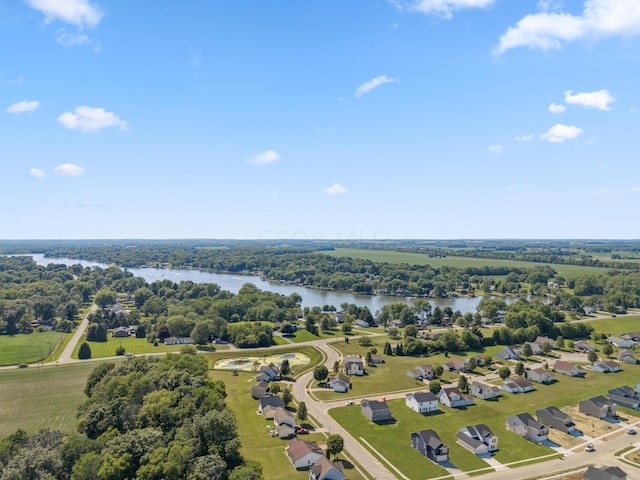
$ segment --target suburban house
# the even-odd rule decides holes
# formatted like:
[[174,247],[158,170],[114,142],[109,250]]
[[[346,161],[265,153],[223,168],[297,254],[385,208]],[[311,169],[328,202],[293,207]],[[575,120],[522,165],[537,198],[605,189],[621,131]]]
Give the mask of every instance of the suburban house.
[[438,411],[438,397],[434,394],[430,392],[419,391],[415,393],[406,394],[405,398],[406,402],[406,406],[419,413],[424,413]]
[[276,409],[274,413],[274,424],[278,437],[282,439],[286,438],[290,438],[295,436],[295,430],[296,420],[293,414],[285,409],[286,408],[281,407]]
[[381,355],[373,354],[371,356],[371,364],[381,364],[385,363],[384,359]]
[[330,377],[326,384],[328,388],[331,388],[335,392],[343,393],[349,390],[351,385],[349,377],[345,375],[339,373],[331,377]]
[[443,370],[456,373],[466,372],[466,363],[463,359],[452,357],[447,363],[443,364]]
[[361,401],[361,413],[367,418],[371,421],[376,422],[386,421],[393,419],[393,417],[386,403],[381,401],[365,399]]
[[538,422],[528,413],[523,413],[513,416],[507,417],[506,421],[507,429],[522,436],[523,437],[535,443],[541,443],[547,440],[549,431],[548,427]]
[[631,340],[624,339],[620,337],[614,336],[610,336],[607,338],[607,342],[619,348],[631,348],[635,342]]
[[539,409],[536,412],[537,420],[544,425],[566,433],[570,433],[576,430],[575,424],[569,415],[554,406],[550,406],[545,408]]
[[619,405],[637,410],[640,409],[640,395],[637,391],[630,387],[626,386],[619,387],[608,390],[608,396],[610,400]]
[[470,386],[469,391],[471,396],[486,400],[494,399],[500,396],[501,394],[500,388],[496,386],[483,383],[477,381],[473,381]]
[[424,365],[416,367],[415,369],[407,372],[407,376],[419,380],[425,380],[423,379],[429,380],[434,379],[435,375],[433,366],[429,364],[430,365]]
[[602,467],[589,466],[583,475],[583,480],[627,480],[627,475],[623,470],[616,466],[600,466]]
[[557,360],[553,367],[556,372],[565,375],[575,377],[584,376],[585,372],[583,368],[577,365],[561,360]]
[[629,332],[627,333],[621,334],[621,337],[625,339],[634,341],[635,342],[639,342],[640,340],[640,332]]
[[541,345],[536,342],[523,342],[523,348],[525,345],[529,345],[531,349],[533,355],[538,355],[543,352],[542,351]]
[[538,336],[535,340],[534,342],[542,348],[542,346],[544,343],[548,343],[552,346],[554,345],[554,341],[550,338],[545,336]]
[[579,402],[579,412],[591,416],[602,419],[616,416],[616,405],[610,400],[602,396],[597,396]]
[[542,368],[537,368],[535,369],[527,370],[525,375],[527,379],[533,382],[544,384],[548,384],[553,383],[557,379],[553,373],[546,370]]
[[448,446],[444,444],[438,435],[434,430],[429,429],[411,433],[412,447],[434,462],[439,463],[448,461],[448,456],[449,450]]
[[347,356],[344,362],[345,371],[348,375],[352,375],[363,376],[365,372],[364,363],[362,357],[356,356]]
[[287,447],[286,452],[289,459],[296,469],[301,469],[308,468],[315,464],[320,458],[324,456],[321,448],[314,442],[307,442],[297,439],[292,439]]
[[635,359],[633,351],[628,349],[625,349],[620,351],[618,357],[619,361],[629,364],[636,364],[637,360]]
[[258,399],[267,396],[269,391],[269,384],[265,381],[258,381],[251,389],[251,395],[254,399]]
[[114,328],[112,331],[112,337],[120,338],[132,336],[135,336],[136,332],[136,328],[135,327],[123,326],[119,326],[121,327]]
[[269,381],[278,380],[279,370],[275,364],[271,363],[267,366],[263,366],[260,370],[260,372],[256,378],[258,380]]
[[193,344],[194,342],[192,338],[190,337],[169,337],[164,339],[163,343],[166,345],[186,345]]
[[276,409],[285,407],[284,401],[280,397],[276,396],[267,396],[259,399],[259,413],[261,413],[265,419],[273,419],[275,414]]
[[596,351],[596,347],[584,341],[578,341],[574,343],[574,349],[584,353],[587,353],[591,351]]
[[356,326],[362,328],[369,328],[370,324],[366,321],[361,319],[356,319],[354,323],[355,325]]
[[498,449],[498,438],[485,424],[478,424],[478,425],[462,427],[456,435],[457,440],[459,444],[476,455],[485,455]]
[[344,468],[342,462],[332,462],[323,455],[309,470],[309,480],[346,480],[343,470]]
[[462,394],[457,387],[446,387],[441,389],[439,397],[440,402],[447,406],[451,408],[463,407],[467,406],[474,405],[474,399],[469,395]]
[[511,346],[505,346],[502,351],[498,352],[496,355],[498,358],[506,360],[516,360],[520,359],[521,349],[513,345]]
[[613,361],[609,360],[604,360],[602,361],[598,361],[592,364],[592,370],[602,373],[608,373],[617,372],[622,370],[621,366],[617,363]]
[[502,386],[502,390],[512,393],[524,393],[535,390],[535,388],[532,382],[523,377],[516,377],[505,380]]

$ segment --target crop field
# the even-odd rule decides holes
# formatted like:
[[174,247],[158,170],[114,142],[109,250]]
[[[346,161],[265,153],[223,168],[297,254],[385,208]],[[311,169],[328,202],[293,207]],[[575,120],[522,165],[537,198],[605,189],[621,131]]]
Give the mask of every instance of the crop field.
[[0,336],[0,366],[11,365],[16,365],[24,363],[29,364],[40,360],[49,361],[49,351],[53,355],[56,351],[56,346],[64,340],[65,334],[51,331],[52,332],[34,332],[30,334],[17,334],[12,336],[4,335]]
[[442,258],[430,257],[424,254],[407,252],[399,252],[388,250],[377,250],[350,248],[336,248],[335,250],[323,252],[328,255],[339,257],[348,257],[366,259],[377,262],[400,263],[406,263],[412,265],[430,265],[434,267],[450,266],[460,268],[470,267],[499,266],[527,268],[533,268],[537,266],[549,265],[561,275],[568,279],[572,279],[585,274],[597,274],[606,273],[607,269],[596,267],[588,267],[568,265],[536,263],[521,261],[464,257],[449,256]]
[[0,438],[3,438],[20,428],[33,433],[43,428],[58,429],[67,432],[75,431],[77,407],[85,400],[84,389],[88,375],[99,363],[93,362],[37,368],[35,365],[22,369],[0,371]]

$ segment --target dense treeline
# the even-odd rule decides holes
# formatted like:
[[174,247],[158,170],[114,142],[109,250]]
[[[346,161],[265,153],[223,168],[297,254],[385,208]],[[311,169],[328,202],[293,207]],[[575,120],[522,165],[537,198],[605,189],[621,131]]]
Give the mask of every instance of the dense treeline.
[[101,480],[198,480],[202,479],[233,480],[261,480],[261,466],[253,462],[245,462],[240,454],[235,417],[225,405],[225,388],[222,382],[208,380],[206,360],[199,355],[168,355],[164,359],[138,358],[116,365],[107,363],[98,366],[90,376],[85,389],[88,399],[79,409],[78,433],[71,436],[46,429],[30,436],[21,430],[0,442],[0,480],[35,480],[40,479]]

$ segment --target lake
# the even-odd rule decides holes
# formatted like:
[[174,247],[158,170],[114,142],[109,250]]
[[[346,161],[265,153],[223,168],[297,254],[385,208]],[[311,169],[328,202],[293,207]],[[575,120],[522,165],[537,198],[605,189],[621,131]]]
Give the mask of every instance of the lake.
[[[252,283],[261,290],[274,292],[287,296],[294,292],[299,294],[302,298],[302,306],[311,307],[315,306],[332,305],[339,309],[342,303],[351,303],[361,306],[367,306],[373,314],[385,305],[392,303],[400,303],[412,304],[411,299],[401,297],[374,295],[360,295],[345,291],[319,290],[296,285],[291,285],[267,281],[257,276],[204,272],[196,270],[155,268],[126,268],[135,276],[142,277],[149,283],[159,280],[167,279],[174,282],[189,281],[196,283],[216,283],[223,289],[236,294],[245,283]],[[461,297],[446,299],[427,299],[433,307],[438,306],[442,308],[451,307],[453,311],[458,310],[463,313],[475,313],[477,306],[483,297]],[[51,263],[69,265],[80,264],[84,267],[96,267],[107,268],[108,264],[68,258],[45,258],[43,254],[31,254],[37,264],[45,266]],[[507,303],[514,302],[514,298],[503,298]]]

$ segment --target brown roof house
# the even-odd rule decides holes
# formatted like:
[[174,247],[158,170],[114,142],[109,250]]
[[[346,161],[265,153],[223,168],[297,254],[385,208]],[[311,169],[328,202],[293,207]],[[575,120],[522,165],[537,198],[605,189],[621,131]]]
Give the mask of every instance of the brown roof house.
[[276,409],[285,407],[284,401],[280,397],[276,396],[267,396],[259,399],[259,412],[263,415],[265,419],[273,419]]
[[332,388],[334,392],[344,393],[349,390],[351,385],[349,377],[342,374],[336,374],[330,378],[326,384],[328,388]]
[[297,439],[292,439],[287,447],[286,452],[289,459],[296,469],[300,469],[309,468],[317,462],[320,458],[324,456],[321,448],[314,442],[307,442]]
[[269,391],[269,384],[265,381],[258,381],[251,389],[251,394],[254,399],[258,399],[267,396]]
[[524,393],[535,390],[535,388],[532,382],[522,377],[513,377],[515,378],[510,378],[504,381],[501,388],[505,391],[512,393]]
[[560,360],[557,360],[553,367],[555,372],[558,373],[569,376],[576,377],[580,376],[584,376],[585,370],[581,367],[572,363]]
[[537,368],[535,369],[527,370],[525,374],[526,378],[531,381],[543,384],[548,384],[552,383],[557,380],[553,373],[542,368]]
[[386,403],[381,401],[365,399],[361,401],[361,413],[367,418],[371,421],[376,422],[381,422],[391,420],[394,418]]
[[343,472],[343,466],[342,462],[331,462],[323,455],[311,468],[309,471],[309,480],[347,480]]

